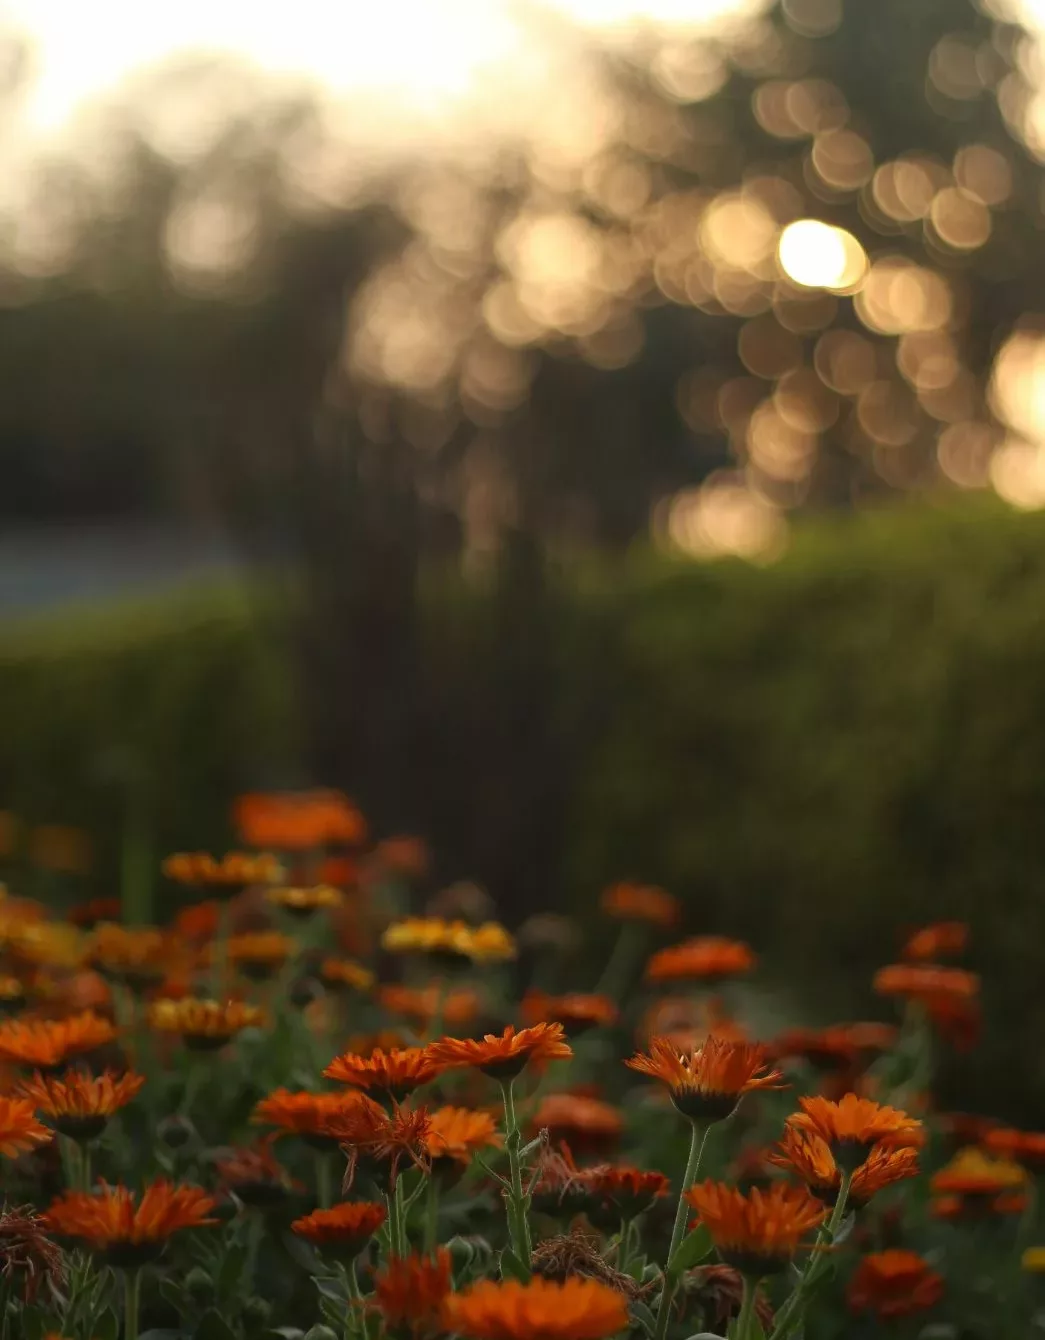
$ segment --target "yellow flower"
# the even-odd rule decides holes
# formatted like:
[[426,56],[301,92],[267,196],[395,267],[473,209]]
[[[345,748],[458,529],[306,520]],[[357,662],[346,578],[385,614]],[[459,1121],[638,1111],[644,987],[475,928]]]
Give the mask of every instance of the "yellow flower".
[[1024,1271],[1037,1273],[1045,1272],[1045,1246],[1029,1247],[1023,1253],[1021,1257],[1021,1266]]
[[516,957],[516,948],[513,938],[502,925],[490,921],[478,927],[472,927],[462,921],[450,921],[436,917],[423,918],[409,918],[389,926],[382,935],[382,946],[391,952],[422,952],[479,962],[497,961]]

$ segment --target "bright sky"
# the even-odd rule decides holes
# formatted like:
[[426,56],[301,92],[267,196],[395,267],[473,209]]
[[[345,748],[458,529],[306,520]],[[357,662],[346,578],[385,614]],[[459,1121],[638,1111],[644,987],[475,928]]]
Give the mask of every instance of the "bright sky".
[[134,70],[180,52],[234,52],[272,73],[312,77],[334,93],[393,92],[421,111],[434,111],[474,94],[476,84],[532,53],[535,23],[542,10],[602,31],[641,24],[700,27],[750,7],[753,0],[543,0],[382,0],[291,0],[287,5],[255,0],[176,0],[172,3],[144,4],[139,0],[0,0],[0,20],[32,36],[36,48],[34,85],[22,111],[25,129],[45,133],[64,128],[84,103],[115,88]]

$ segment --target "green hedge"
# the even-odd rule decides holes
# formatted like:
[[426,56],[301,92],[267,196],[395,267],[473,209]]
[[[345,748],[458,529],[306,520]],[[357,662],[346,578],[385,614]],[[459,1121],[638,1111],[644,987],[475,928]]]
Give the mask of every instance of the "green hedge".
[[[426,592],[417,754],[407,762],[423,784],[415,822],[445,859],[441,873],[486,876],[514,910],[591,902],[603,881],[628,873],[661,882],[686,897],[691,927],[743,934],[763,952],[769,979],[794,988],[798,1011],[872,1009],[867,983],[875,965],[892,957],[905,926],[946,916],[969,919],[986,981],[991,1041],[955,1072],[963,1093],[991,1088],[1014,1114],[1045,1099],[1045,1070],[1036,1041],[1045,1033],[1045,897],[1045,521],[979,502],[943,509],[890,510],[805,530],[785,559],[764,570],[733,562],[696,566],[639,553],[612,568],[594,564],[558,572],[517,618],[513,595],[435,585]],[[32,818],[92,824],[111,858],[128,770],[148,780],[158,845],[223,842],[229,799],[242,787],[307,780],[292,659],[280,601],[231,589],[182,593],[97,614],[11,625],[0,632],[0,799]],[[527,768],[535,775],[520,792],[511,788]]]

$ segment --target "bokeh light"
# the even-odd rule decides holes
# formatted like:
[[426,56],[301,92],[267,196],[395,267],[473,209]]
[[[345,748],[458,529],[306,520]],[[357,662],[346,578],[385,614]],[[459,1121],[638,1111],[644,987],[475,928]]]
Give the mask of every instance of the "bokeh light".
[[860,285],[867,271],[867,257],[856,238],[846,231],[814,219],[803,219],[787,225],[780,238],[778,253],[781,267],[790,280],[804,287],[827,289],[836,292],[852,292]]

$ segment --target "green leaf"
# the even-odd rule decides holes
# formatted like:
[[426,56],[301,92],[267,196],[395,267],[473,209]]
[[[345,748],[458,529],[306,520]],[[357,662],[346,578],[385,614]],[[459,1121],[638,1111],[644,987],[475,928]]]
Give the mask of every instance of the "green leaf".
[[171,1278],[164,1278],[159,1281],[158,1289],[161,1295],[180,1315],[189,1310],[191,1305],[187,1293],[181,1284]]
[[313,1282],[321,1297],[328,1299],[343,1306],[347,1301],[349,1296],[344,1282],[336,1277],[314,1277]]
[[338,1340],[336,1332],[328,1327],[320,1325],[315,1325],[304,1335],[304,1340]]
[[118,1340],[120,1332],[120,1319],[114,1311],[107,1309],[94,1323],[91,1329],[92,1340]]
[[500,1272],[503,1278],[513,1278],[523,1283],[528,1282],[531,1276],[530,1272],[517,1255],[508,1247],[504,1247],[500,1255]]
[[203,1315],[194,1332],[193,1340],[236,1340],[235,1333],[226,1321],[216,1309],[208,1309]]
[[685,1237],[671,1257],[667,1266],[667,1273],[676,1278],[685,1271],[694,1267],[710,1255],[713,1249],[713,1242],[706,1226],[701,1224]]
[[645,1334],[652,1337],[656,1330],[656,1317],[650,1308],[643,1301],[635,1300],[629,1304],[629,1313],[632,1319]]
[[215,1282],[217,1297],[223,1301],[237,1293],[244,1271],[248,1256],[247,1248],[243,1244],[230,1247],[221,1265]]
[[856,1215],[854,1210],[845,1216],[832,1240],[832,1245],[837,1246],[845,1241],[850,1235],[854,1227]]

